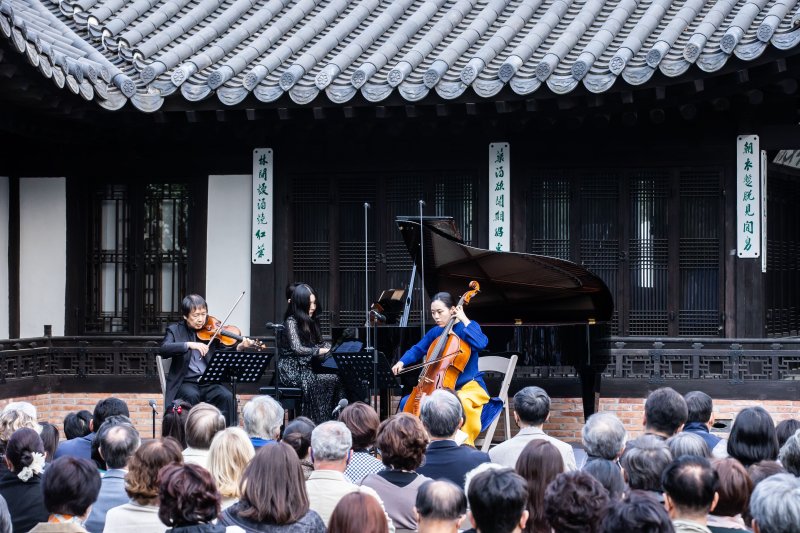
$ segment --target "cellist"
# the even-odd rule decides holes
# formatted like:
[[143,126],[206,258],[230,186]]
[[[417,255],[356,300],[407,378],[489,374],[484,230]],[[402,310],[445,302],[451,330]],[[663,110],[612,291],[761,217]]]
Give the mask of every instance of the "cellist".
[[[452,296],[446,292],[439,292],[433,296],[430,307],[432,317],[436,325],[428,331],[422,340],[408,350],[392,368],[392,372],[396,375],[406,366],[420,362],[425,358],[429,348],[439,337],[450,318],[455,316],[457,321],[453,328],[453,332],[471,347],[471,356],[456,382],[456,392],[462,403],[466,420],[462,428],[467,435],[466,444],[473,445],[481,429],[481,414],[483,407],[490,399],[486,386],[478,367],[479,352],[488,346],[488,339],[483,333],[478,323],[469,319],[464,312],[463,306],[455,305]],[[401,401],[401,410],[406,398]]]

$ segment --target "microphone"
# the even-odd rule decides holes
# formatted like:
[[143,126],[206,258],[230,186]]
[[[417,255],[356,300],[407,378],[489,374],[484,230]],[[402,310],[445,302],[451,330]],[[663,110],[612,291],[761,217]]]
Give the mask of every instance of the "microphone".
[[154,414],[158,414],[156,407],[156,401],[151,399],[151,400],[148,401],[148,403],[153,411]]
[[284,325],[282,324],[267,322],[264,326],[268,329],[272,329],[277,330],[284,329]]
[[423,200],[419,200],[419,204],[421,207],[425,207],[426,206],[426,202]]
[[369,209],[371,208],[371,205],[367,202],[364,203],[364,208]]
[[336,407],[333,411],[331,416],[334,417],[338,417],[338,415],[349,403],[347,399],[341,399]]
[[387,321],[386,316],[382,314],[375,310],[370,310],[370,314],[377,320],[382,322],[386,322]]

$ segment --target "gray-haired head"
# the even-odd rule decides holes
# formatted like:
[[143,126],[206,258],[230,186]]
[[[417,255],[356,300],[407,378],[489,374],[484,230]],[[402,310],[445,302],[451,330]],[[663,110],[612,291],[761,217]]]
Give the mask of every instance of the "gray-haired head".
[[20,401],[10,402],[2,409],[2,415],[11,411],[19,411],[24,413],[29,416],[35,420],[37,420],[37,411],[36,407],[32,404],[28,402]]
[[415,507],[419,516],[420,520],[441,521],[457,520],[466,513],[467,499],[464,491],[458,486],[447,480],[433,480],[423,483],[418,489],[416,498]]
[[632,490],[647,490],[660,492],[662,488],[661,481],[662,472],[673,460],[670,450],[664,440],[652,435],[645,435],[627,443],[625,451],[621,458],[621,464],[628,478],[628,484]]
[[674,459],[689,455],[707,458],[711,458],[711,453],[706,442],[697,434],[686,432],[680,432],[666,440],[667,444]]
[[336,421],[330,421],[319,425],[314,428],[311,435],[311,448],[315,463],[318,461],[325,462],[334,462],[346,459],[352,446],[352,436],[350,431],[344,423]]
[[452,392],[443,389],[439,389],[422,399],[420,414],[420,419],[431,437],[436,438],[448,438],[454,435],[459,426],[463,416],[463,408],[458,397]]
[[790,474],[776,474],[760,482],[754,490],[749,503],[749,511],[754,523],[760,533],[798,533],[800,529],[800,479]]
[[780,449],[778,458],[780,462],[787,471],[795,476],[800,477],[800,430],[799,430],[788,438],[782,448]]
[[139,447],[141,443],[140,435],[132,423],[116,420],[122,416],[114,416],[108,418],[100,427],[96,437],[99,442],[99,450],[106,464],[109,469],[121,469],[126,467],[129,459]]
[[616,459],[621,453],[624,448],[627,437],[627,433],[622,423],[615,415],[608,413],[596,413],[589,417],[582,429],[582,441],[586,451],[589,456],[612,460]]
[[284,409],[276,400],[269,396],[256,396],[246,403],[243,410],[244,429],[249,436],[264,439],[277,439],[280,435],[280,428],[283,422],[284,416]]
[[536,386],[529,386],[522,389],[514,395],[513,403],[514,409],[522,425],[531,426],[540,426],[545,422],[549,414],[550,410],[551,401],[549,396],[544,389]]

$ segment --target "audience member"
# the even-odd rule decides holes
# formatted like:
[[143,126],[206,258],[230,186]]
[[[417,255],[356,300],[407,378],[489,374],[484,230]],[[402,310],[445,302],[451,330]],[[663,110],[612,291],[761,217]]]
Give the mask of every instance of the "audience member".
[[110,419],[104,422],[97,433],[100,454],[106,463],[107,469],[101,480],[101,485],[97,499],[85,524],[86,529],[91,533],[101,533],[105,527],[106,515],[109,509],[128,503],[129,498],[125,488],[125,477],[128,471],[128,462],[142,442],[138,432],[132,424],[112,424]]
[[749,508],[753,521],[752,525],[754,533],[800,533],[800,479],[789,474],[777,474],[764,480],[756,486],[751,497]]
[[226,527],[214,524],[220,511],[220,496],[216,488],[214,481],[208,471],[196,464],[171,464],[162,468],[159,474],[159,518],[164,525],[171,526],[168,533],[225,533]]
[[520,455],[515,466],[516,472],[526,480],[528,497],[527,508],[529,515],[528,521],[524,529],[525,533],[550,533],[550,526],[544,515],[544,496],[547,487],[560,473],[564,472],[563,457],[560,451],[548,441],[543,439],[530,441],[525,447]]
[[245,469],[254,456],[255,452],[251,439],[245,431],[238,427],[229,427],[215,434],[210,447],[208,459],[209,471],[222,498],[222,510],[237,502],[240,496],[240,480]]
[[8,402],[3,408],[1,414],[6,414],[13,411],[19,411],[24,413],[28,416],[34,420],[38,419],[37,409],[34,405],[28,402],[22,401]]
[[177,440],[181,445],[183,449],[187,448],[186,435],[186,421],[192,407],[190,403],[181,399],[176,399],[167,407],[162,420],[162,437],[171,437]]
[[185,463],[198,464],[207,469],[209,449],[212,441],[216,433],[226,428],[226,419],[217,407],[208,403],[201,402],[192,407],[186,421],[186,434],[187,448],[183,450],[183,459]]
[[672,462],[665,470],[662,476],[662,480],[665,496],[665,505],[677,533],[710,533],[707,524],[707,516],[717,503],[718,476],[706,458],[691,456],[684,456]]
[[547,441],[554,445],[562,455],[565,472],[576,469],[576,463],[572,446],[546,434],[542,429],[543,424],[549,417],[551,400],[547,393],[540,387],[528,386],[516,393],[513,400],[514,412],[514,419],[520,430],[514,437],[490,449],[489,454],[491,461],[512,468],[516,465],[518,457],[529,442],[542,439]]
[[[349,430],[342,422],[334,421],[328,421],[314,428],[311,438],[311,453],[314,464],[314,470],[306,483],[310,508],[318,513],[327,527],[333,510],[344,495],[358,491],[359,487],[347,480],[344,476],[344,471],[350,458],[352,445],[352,437]],[[381,500],[372,488],[362,486],[361,490],[373,496],[379,501]]]
[[417,529],[417,522],[414,512],[414,507],[419,487],[431,479],[416,472],[423,459],[428,441],[427,433],[418,418],[408,413],[399,413],[382,422],[377,433],[377,441],[383,463],[387,468],[376,473],[367,475],[362,481],[362,486],[372,488],[384,502],[389,517],[397,528],[410,529]]
[[734,421],[727,444],[727,451],[728,455],[738,460],[746,467],[763,460],[777,460],[779,448],[773,419],[766,410],[759,406],[744,408],[739,412]]
[[523,530],[528,519],[528,512],[526,508],[528,499],[526,483],[524,479],[510,468],[490,469],[474,476],[471,480],[467,495],[469,503],[469,515],[471,523],[478,533],[517,533]]
[[643,424],[645,434],[654,435],[665,440],[681,430],[688,417],[688,411],[686,402],[680,394],[670,387],[662,387],[650,393],[645,403]]
[[631,490],[651,491],[659,500],[663,502],[661,477],[664,470],[672,461],[672,456],[664,439],[653,435],[645,435],[628,443],[626,450],[620,461],[628,484]]
[[545,516],[555,532],[564,533],[594,533],[599,531],[599,527],[610,503],[607,491],[594,477],[584,471],[572,471],[559,474],[547,488],[545,494]]
[[314,422],[310,419],[306,417],[301,416],[296,418],[285,427],[282,440],[284,442],[293,448],[297,454],[306,480],[309,478],[314,469],[313,462],[310,456],[311,438],[311,434],[315,426]]
[[354,483],[360,484],[366,475],[376,473],[384,469],[383,463],[375,457],[374,447],[380,422],[378,415],[372,407],[362,402],[355,402],[346,407],[339,416],[339,421],[343,422],[351,432],[353,440],[353,451],[350,462],[344,473],[347,478]]
[[244,430],[250,438],[253,446],[255,450],[269,443],[276,442],[280,437],[280,429],[284,420],[284,409],[276,400],[269,396],[256,396],[245,404],[243,411]]
[[627,488],[622,470],[617,462],[604,459],[596,459],[587,463],[582,470],[587,473],[593,476],[608,492],[609,497],[612,502],[616,502],[622,499],[625,495]]
[[65,439],[70,440],[77,438],[82,437],[91,433],[90,425],[92,418],[92,413],[87,410],[81,410],[76,412],[71,412],[65,416],[63,423]]
[[[4,454],[8,443],[12,435],[19,429],[24,427],[32,429],[38,433],[41,431],[41,427],[38,423],[35,417],[31,416],[23,410],[15,410],[7,406],[0,415],[0,455]],[[0,461],[0,471],[5,470],[6,466],[4,462]],[[15,402],[9,405],[16,405],[21,402]]]
[[787,472],[793,475],[800,477],[800,430],[787,439],[784,444],[780,449],[778,459]]
[[54,457],[57,458],[68,455],[88,459],[92,459],[92,444],[95,434],[107,417],[118,415],[129,416],[129,410],[127,405],[123,400],[113,397],[109,397],[97,402],[93,412],[92,419],[89,423],[90,432],[84,436],[61,442]]
[[711,452],[705,440],[698,434],[684,431],[676,434],[669,438],[666,442],[674,459],[687,455],[711,458]]
[[37,533],[50,532],[58,533],[68,532],[87,532],[83,525],[100,490],[100,476],[93,462],[87,459],[65,456],[54,461],[48,468],[42,483],[42,488],[44,503],[50,515],[47,522],[40,523],[30,531]]
[[325,524],[318,514],[310,508],[301,466],[296,452],[289,446],[282,443],[261,447],[245,470],[241,482],[241,500],[221,513],[218,523],[225,526],[238,526],[248,533],[258,533],[266,531],[276,533],[281,531],[311,533],[326,533]]
[[6,500],[1,494],[0,497],[0,533],[13,533],[12,527],[12,523]]
[[708,528],[714,533],[733,533],[737,531],[749,531],[743,518],[743,514],[747,512],[749,500],[753,487],[752,482],[745,468],[736,460],[732,458],[725,458],[712,461],[712,468],[717,472],[718,480],[717,492],[718,496],[718,501],[708,517]]
[[712,398],[707,394],[701,391],[692,391],[683,396],[687,406],[687,419],[682,432],[692,433],[699,436],[704,440],[708,448],[710,454],[722,439],[718,436],[709,432],[714,423],[713,405]]
[[481,463],[490,461],[488,454],[466,446],[459,446],[454,439],[457,431],[463,423],[463,409],[459,398],[449,390],[438,389],[423,399],[420,410],[420,419],[428,433],[431,441],[427,448],[423,465],[417,469],[418,473],[433,479],[449,479],[463,488],[464,484],[464,475],[470,470]]
[[587,455],[587,462],[596,459],[605,459],[611,461],[617,461],[624,451],[627,438],[627,432],[622,423],[613,413],[595,413],[588,418],[581,432],[583,445]]
[[464,493],[458,486],[447,480],[435,481],[431,480],[424,483],[418,489],[414,507],[417,519],[419,533],[456,533],[462,521],[465,517],[467,505],[467,499]]
[[[504,470],[508,468],[493,462],[489,462],[485,463],[482,463],[477,466],[465,474],[464,483],[464,495],[468,494],[469,490],[469,486],[472,479],[479,474],[480,474],[489,470]],[[467,508],[469,511],[469,502],[467,502]]]
[[648,492],[633,490],[622,501],[614,502],[609,508],[599,530],[603,533],[674,533],[674,528],[667,512],[663,505],[651,496]]
[[[13,532],[27,532],[38,523],[48,520],[49,514],[44,504],[41,488],[41,477],[45,467],[44,448],[41,439],[36,431],[28,427],[23,427],[14,432],[8,441],[5,452],[5,463],[8,468],[0,472],[0,496],[4,497],[7,503],[11,517]],[[23,413],[23,417],[29,417]]]
[[800,429],[800,420],[794,419],[786,419],[777,424],[776,429],[776,434],[778,441],[779,448],[783,447],[787,440]]
[[[91,444],[91,457],[100,471],[107,470],[108,467],[100,452],[100,441],[98,437],[99,433],[99,429],[96,428],[96,432]],[[133,424],[130,418],[124,415],[113,415],[106,418],[100,427],[106,426],[110,429],[112,426],[123,425],[132,426]]]
[[362,492],[354,492],[345,495],[334,508],[327,531],[331,533],[387,533],[389,529],[386,515],[378,502],[374,497]]
[[771,476],[776,474],[787,473],[784,467],[776,461],[772,461],[764,460],[765,461],[760,461],[747,467],[748,474],[753,484],[753,488],[758,485],[758,483]]
[[158,492],[158,473],[162,467],[172,464],[183,464],[183,459],[179,443],[170,437],[162,437],[161,439],[147,441],[138,448],[128,462],[128,473],[126,477],[126,490],[131,502],[111,509],[106,513],[105,533],[163,533],[167,528],[159,519]]
[[40,437],[42,440],[45,452],[45,458],[47,464],[52,462],[59,443],[59,431],[56,426],[48,422],[40,422],[39,424],[41,428]]

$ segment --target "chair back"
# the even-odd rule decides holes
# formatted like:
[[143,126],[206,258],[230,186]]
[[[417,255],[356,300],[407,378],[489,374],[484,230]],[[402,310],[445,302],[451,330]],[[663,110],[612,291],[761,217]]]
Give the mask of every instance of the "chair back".
[[[503,403],[503,412],[505,419],[504,430],[505,428],[504,439],[507,440],[510,436],[510,414],[508,398],[508,392],[513,376],[518,359],[518,355],[513,354],[509,357],[493,356],[484,356],[479,358],[478,363],[480,372],[491,372],[500,373],[504,375],[499,392],[497,396]],[[492,442],[496,428],[500,418],[499,412],[484,434],[481,451],[488,452]]]
[[160,355],[156,355],[156,363],[159,380],[163,396],[166,397],[166,377],[170,369],[172,359],[163,359]]

